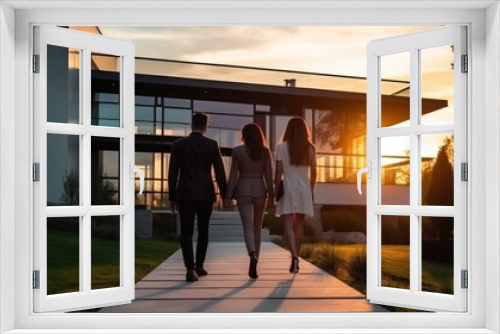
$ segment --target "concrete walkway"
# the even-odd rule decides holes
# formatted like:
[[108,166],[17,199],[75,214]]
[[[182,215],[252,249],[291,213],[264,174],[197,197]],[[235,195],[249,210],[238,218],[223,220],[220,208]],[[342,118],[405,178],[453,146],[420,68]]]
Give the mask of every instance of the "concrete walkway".
[[387,311],[382,307],[370,304],[363,295],[347,285],[304,260],[300,261],[300,273],[296,275],[289,274],[290,257],[288,251],[270,242],[262,242],[262,251],[258,267],[260,277],[256,280],[248,279],[248,256],[243,242],[210,242],[205,267],[210,274],[193,283],[185,282],[185,272],[180,249],[169,258],[136,284],[136,299],[130,304],[100,309],[100,312],[128,312],[132,313],[185,312],[368,312]]

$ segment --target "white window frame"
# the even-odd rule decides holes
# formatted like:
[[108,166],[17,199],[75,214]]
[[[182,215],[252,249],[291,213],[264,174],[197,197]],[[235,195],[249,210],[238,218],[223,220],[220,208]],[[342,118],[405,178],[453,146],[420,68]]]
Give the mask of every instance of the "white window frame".
[[[462,288],[460,279],[461,271],[467,269],[467,249],[463,247],[467,242],[466,230],[467,224],[467,183],[461,180],[460,163],[467,163],[467,133],[466,129],[467,101],[467,73],[461,73],[461,55],[467,54],[466,28],[458,25],[438,28],[370,41],[367,50],[368,71],[367,86],[367,162],[372,170],[367,182],[367,299],[376,304],[399,306],[417,309],[433,311],[445,310],[462,312],[467,309],[467,290]],[[446,124],[422,124],[421,119],[421,92],[422,70],[421,51],[444,45],[454,45],[453,59],[455,64],[453,81],[454,93],[454,122]],[[422,277],[422,228],[419,222],[425,216],[436,216],[451,217],[453,222],[453,294],[448,294],[421,291]],[[421,134],[454,133],[454,167],[453,184],[454,206],[424,206],[420,199],[422,195],[421,174]],[[410,124],[405,127],[382,127],[381,88],[382,57],[402,53],[408,54],[410,61],[408,71],[410,75]],[[410,250],[409,269],[409,289],[404,289],[382,286],[382,219],[383,215],[404,216],[409,217],[409,246]],[[402,135],[410,140],[410,200],[408,205],[388,205],[382,203],[381,162],[381,148],[383,139],[398,140]]]
[[[34,269],[39,271],[40,285],[35,291],[34,307],[36,312],[58,311],[63,310],[67,311],[130,303],[135,295],[134,245],[135,239],[135,202],[135,180],[130,173],[135,160],[134,88],[135,80],[134,45],[128,41],[55,27],[35,26],[34,31],[34,52],[40,56],[39,72],[33,76],[35,89],[34,96],[34,161],[40,165],[40,179],[34,185]],[[47,217],[75,217],[79,219],[79,255],[79,282],[80,288],[77,292],[47,295]],[[47,122],[48,59],[48,45],[79,50],[80,55],[79,78],[79,124],[68,124]],[[48,168],[47,157],[48,147],[47,134],[59,134],[79,136],[79,158],[80,206],[47,206]],[[116,56],[119,60],[120,96],[120,127],[91,126],[91,56],[92,52]],[[117,216],[119,220],[119,286],[93,290],[91,286],[91,218],[99,216]],[[90,184],[91,172],[91,138],[100,137],[119,139],[119,175],[120,203],[116,205],[92,205]]]
[[[0,132],[0,251],[0,291],[2,298],[0,305],[0,331],[16,329],[15,333],[38,333],[37,329],[61,329],[61,333],[77,332],[77,329],[92,329],[85,332],[100,333],[114,328],[125,330],[129,333],[146,333],[145,328],[162,330],[166,333],[177,333],[176,328],[189,328],[194,332],[204,332],[211,328],[213,333],[234,332],[236,328],[254,328],[254,332],[304,333],[306,328],[313,332],[344,332],[348,327],[350,333],[452,333],[494,333],[500,331],[499,311],[500,233],[498,222],[500,218],[500,175],[498,168],[500,161],[498,154],[486,155],[484,151],[500,152],[499,128],[500,90],[500,12],[497,2],[426,2],[429,9],[412,1],[406,8],[418,7],[422,9],[390,9],[390,6],[406,6],[402,2],[394,3],[371,1],[367,10],[363,2],[336,1],[329,4],[301,1],[289,3],[279,1],[232,4],[207,1],[199,8],[200,3],[153,3],[168,8],[149,10],[125,9],[107,10],[92,8],[106,6],[106,2],[78,2],[72,6],[87,9],[41,10],[37,9],[13,11],[9,5],[48,7],[71,6],[68,2],[26,2],[8,1],[0,4],[0,70],[0,125],[2,130],[10,125],[15,131]],[[34,314],[30,284],[32,260],[28,261],[32,245],[32,214],[26,201],[32,190],[30,178],[31,160],[32,106],[26,97],[32,95],[30,67],[33,24],[55,24],[64,25],[153,25],[408,25],[466,24],[469,28],[469,56],[471,57],[469,83],[469,149],[471,155],[469,171],[469,227],[468,233],[472,239],[468,246],[469,287],[468,292],[469,307],[467,313],[405,314],[342,313],[338,314],[147,314]],[[3,172],[16,170],[14,179]],[[15,188],[15,200],[7,200],[12,194]],[[14,159],[15,167],[7,166]],[[142,324],[144,329],[132,330]],[[463,9],[449,9],[460,5]],[[488,183],[484,175],[489,172]],[[486,253],[498,255],[485,257]],[[16,88],[14,97],[13,81]]]

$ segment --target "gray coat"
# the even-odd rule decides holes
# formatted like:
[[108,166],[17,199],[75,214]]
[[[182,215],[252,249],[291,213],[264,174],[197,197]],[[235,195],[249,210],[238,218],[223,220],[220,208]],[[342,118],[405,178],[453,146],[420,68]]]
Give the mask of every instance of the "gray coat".
[[259,198],[274,198],[274,191],[272,177],[272,167],[270,151],[266,149],[262,160],[256,161],[251,159],[248,153],[245,145],[241,145],[234,148],[232,152],[231,169],[230,175],[227,187],[226,199],[237,199],[242,197]]

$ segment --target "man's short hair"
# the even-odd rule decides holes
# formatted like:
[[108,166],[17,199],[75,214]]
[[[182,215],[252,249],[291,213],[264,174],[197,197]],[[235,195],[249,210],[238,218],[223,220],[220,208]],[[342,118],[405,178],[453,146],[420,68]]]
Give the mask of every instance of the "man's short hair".
[[199,130],[204,129],[207,127],[208,121],[208,115],[204,113],[195,113],[192,118],[192,128],[195,129]]

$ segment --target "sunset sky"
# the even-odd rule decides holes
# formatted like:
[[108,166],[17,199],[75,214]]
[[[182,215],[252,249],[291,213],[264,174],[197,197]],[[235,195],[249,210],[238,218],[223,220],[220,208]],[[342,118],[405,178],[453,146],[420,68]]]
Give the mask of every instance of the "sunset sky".
[[[135,44],[136,56],[208,63],[238,65],[289,70],[294,70],[339,75],[366,77],[366,46],[372,40],[429,29],[434,27],[387,27],[381,26],[359,27],[333,27],[315,26],[299,27],[295,26],[281,27],[266,26],[234,27],[201,26],[197,27],[99,27],[104,35],[130,40]],[[450,46],[427,50],[422,62],[423,81],[422,86],[423,96],[432,98],[447,99],[453,107],[453,85],[453,73],[449,64],[454,60]],[[403,55],[390,61],[391,66],[385,66],[382,61],[382,76],[386,79],[409,80],[409,67]],[[446,110],[435,112],[426,117],[426,122],[453,122],[453,112],[451,107]],[[423,146],[423,156],[435,156],[438,146],[443,139],[435,137],[435,144]],[[388,154],[402,153],[406,148],[395,145]]]

